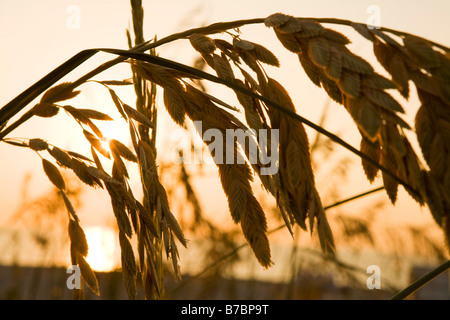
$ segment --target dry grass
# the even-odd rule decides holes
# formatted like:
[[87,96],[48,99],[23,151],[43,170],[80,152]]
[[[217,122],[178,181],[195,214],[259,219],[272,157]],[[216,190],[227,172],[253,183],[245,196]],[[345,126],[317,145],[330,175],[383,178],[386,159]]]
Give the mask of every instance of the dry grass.
[[[133,150],[117,140],[109,140],[109,150],[103,146],[104,136],[94,121],[111,121],[111,116],[94,110],[72,107],[67,101],[81,93],[75,87],[88,80],[84,77],[75,82],[65,82],[48,89],[37,104],[23,117],[1,132],[2,141],[34,150],[42,158],[43,168],[50,181],[60,190],[68,211],[72,263],[79,266],[84,280],[92,291],[99,293],[97,279],[85,260],[88,249],[84,233],[65,190],[66,186],[58,167],[42,156],[45,150],[61,168],[70,169],[83,182],[91,187],[105,188],[111,198],[112,210],[117,221],[122,257],[122,269],[129,298],[136,298],[136,281],[139,276],[143,281],[147,299],[164,297],[162,251],[172,262],[175,275],[180,278],[177,243],[187,246],[187,241],[180,226],[170,208],[167,193],[158,173],[158,161],[155,143],[157,128],[156,89],[162,88],[165,108],[175,123],[182,126],[188,121],[202,121],[201,137],[207,129],[217,129],[225,135],[227,129],[258,129],[279,130],[279,171],[272,175],[260,175],[262,164],[251,162],[249,151],[238,141],[232,144],[234,157],[247,160],[239,164],[216,163],[232,220],[241,226],[243,234],[260,264],[266,269],[272,265],[265,212],[255,196],[251,184],[256,174],[268,193],[274,197],[285,224],[291,231],[294,224],[313,233],[316,229],[323,252],[328,256],[334,256],[335,244],[315,182],[311,161],[309,141],[304,126],[313,124],[295,113],[296,108],[284,87],[264,71],[264,64],[279,67],[279,60],[269,49],[245,39],[230,28],[251,23],[263,23],[274,30],[276,36],[285,48],[297,55],[301,66],[312,82],[323,89],[333,100],[343,105],[352,117],[361,135],[360,151],[355,150],[339,138],[317,125],[312,126],[362,158],[362,165],[369,181],[373,181],[380,170],[386,191],[393,204],[397,200],[398,185],[402,185],[420,205],[427,205],[449,240],[450,184],[450,112],[450,50],[421,38],[386,29],[370,29],[360,24],[337,20],[333,22],[349,25],[374,44],[376,57],[393,78],[388,79],[375,72],[372,65],[346,48],[349,42],[346,36],[322,25],[319,20],[298,18],[278,13],[262,19],[220,24],[189,31],[150,45],[143,40],[143,10],[140,1],[132,1],[134,48],[131,32],[127,32],[130,51],[107,49],[102,50],[122,56],[96,71],[128,58],[132,71],[132,81],[96,81],[107,89],[115,106],[129,127]],[[62,109],[77,122],[91,148],[91,155],[87,156],[59,148],[38,138],[19,141],[3,137],[32,116],[51,118]],[[217,76],[157,57],[155,47],[180,37],[186,38]],[[415,83],[422,106],[416,116],[416,132],[426,163],[421,163],[405,134],[412,129],[400,116],[406,111],[386,90],[398,90],[406,99],[409,95],[409,80]],[[245,115],[246,123],[242,123],[233,113],[235,109],[203,91],[195,82],[201,78],[226,85],[234,91]],[[144,198],[137,201],[130,187],[127,161],[138,164]],[[137,98],[135,109],[122,101],[112,87],[130,84],[134,86]],[[212,34],[226,31],[231,40],[213,39]],[[102,161],[112,161],[112,173],[108,173],[103,169]],[[131,244],[133,234],[137,239],[137,260]],[[9,116],[13,105],[8,105],[1,118]],[[214,159],[225,158],[226,146],[223,155],[213,154]],[[391,37],[390,33],[400,37],[402,44]],[[151,49],[149,54],[138,53],[144,49]],[[82,297],[82,291],[76,291],[76,297]],[[21,109],[22,100],[15,109]]]

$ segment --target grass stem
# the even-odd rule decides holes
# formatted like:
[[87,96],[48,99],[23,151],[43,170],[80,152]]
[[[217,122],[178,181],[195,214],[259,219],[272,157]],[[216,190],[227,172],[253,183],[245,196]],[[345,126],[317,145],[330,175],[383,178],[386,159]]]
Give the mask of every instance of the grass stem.
[[401,291],[391,298],[391,300],[402,300],[409,296],[441,274],[450,268],[450,260],[447,261],[428,273],[423,276]]

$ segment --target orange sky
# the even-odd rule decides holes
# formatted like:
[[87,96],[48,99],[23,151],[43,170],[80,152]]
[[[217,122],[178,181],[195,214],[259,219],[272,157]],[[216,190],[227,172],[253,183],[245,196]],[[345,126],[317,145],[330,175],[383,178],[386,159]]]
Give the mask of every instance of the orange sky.
[[[130,24],[130,10],[128,1],[33,1],[0,1],[0,39],[2,46],[0,65],[0,107],[5,104],[44,75],[82,49],[100,47],[126,48],[125,28]],[[381,12],[381,25],[419,35],[450,46],[448,39],[450,2],[445,0],[415,1],[365,1],[360,0],[326,1],[263,0],[257,1],[237,0],[219,1],[201,1],[167,0],[163,1],[144,1],[145,26],[145,38],[151,38],[156,34],[160,38],[174,32],[215,22],[267,16],[278,11],[296,16],[342,18],[365,23],[368,17],[367,9],[368,5],[379,5]],[[244,38],[272,48],[281,61],[280,70],[268,69],[290,92],[300,114],[316,122],[327,97],[323,91],[313,86],[305,76],[295,55],[289,53],[278,44],[271,30],[261,25],[242,29]],[[2,183],[0,187],[0,224],[16,207],[23,174],[33,171],[32,189],[38,194],[50,185],[40,167],[40,159],[31,151],[0,143],[0,175]],[[80,144],[78,136],[73,133],[74,124],[61,114],[52,119],[33,119],[10,134],[10,137],[41,137],[58,146],[76,151],[88,150],[86,144]],[[345,139],[357,147],[359,142],[348,116],[339,105],[332,104],[327,129],[340,134]],[[75,100],[80,107],[97,108],[101,111],[107,112],[115,108],[101,87],[90,84],[82,87],[83,93]],[[419,209],[408,197],[401,196],[397,208],[387,211],[388,218],[410,220],[411,216],[430,221],[428,211]],[[103,202],[94,201],[96,196],[89,196],[92,207],[84,206],[80,215],[94,225],[112,216],[106,194]],[[188,43],[180,41],[158,49],[161,56],[185,63],[192,62],[192,50],[184,51]],[[372,188],[364,179],[358,159],[343,150],[344,155],[355,158],[355,173],[350,179],[349,187],[341,194],[348,196]],[[358,54],[374,62],[370,43],[356,36],[349,28],[335,27],[355,39],[351,48]],[[63,80],[71,81],[110,58],[107,54],[102,54],[88,62]],[[220,202],[225,205],[218,182],[208,186],[208,195],[204,200],[206,210],[216,208],[213,195],[220,197]],[[122,79],[130,76],[128,65],[114,67],[100,77],[106,79]],[[73,4],[80,9],[80,29],[70,29],[66,24],[71,15],[66,11]],[[164,147],[170,139],[170,131],[166,130],[159,134],[159,144]],[[413,98],[407,108],[411,113],[407,119],[411,122],[417,107],[417,100]],[[216,90],[220,97],[227,101],[229,92],[225,90]],[[132,104],[134,99],[129,92],[124,92],[122,98]],[[169,126],[166,116],[162,115],[161,127]],[[223,206],[224,219],[228,219],[227,208]]]

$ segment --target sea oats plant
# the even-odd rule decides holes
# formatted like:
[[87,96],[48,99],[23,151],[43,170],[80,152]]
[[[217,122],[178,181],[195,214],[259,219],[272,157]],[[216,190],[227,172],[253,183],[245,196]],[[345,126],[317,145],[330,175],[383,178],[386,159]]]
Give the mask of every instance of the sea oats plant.
[[[260,144],[258,152],[279,152],[278,172],[268,175],[260,174],[266,164],[251,160],[251,153],[242,141],[233,141],[221,149],[224,153],[232,151],[235,159],[247,159],[242,163],[216,163],[232,220],[239,225],[258,262],[266,269],[273,264],[267,233],[266,216],[252,189],[253,179],[259,179],[267,193],[273,196],[287,228],[291,231],[293,223],[312,233],[317,232],[324,255],[333,257],[336,248],[319,192],[316,187],[305,125],[311,127],[361,158],[365,174],[371,183],[381,171],[384,188],[394,205],[400,184],[422,206],[427,205],[435,221],[443,230],[448,246],[450,231],[449,217],[450,213],[450,48],[404,32],[336,19],[299,18],[279,13],[263,18],[218,23],[177,33],[158,40],[145,41],[143,33],[143,10],[140,1],[131,0],[134,37],[127,31],[129,50],[101,48],[82,51],[51,72],[0,109],[0,138],[3,142],[33,150],[39,154],[45,174],[61,193],[68,211],[68,226],[72,264],[79,266],[84,281],[92,291],[99,293],[97,279],[85,259],[88,249],[86,238],[66,191],[66,185],[59,168],[69,169],[84,183],[95,188],[104,188],[110,196],[113,213],[117,221],[124,279],[129,297],[136,298],[136,281],[139,276],[144,286],[146,299],[163,298],[163,251],[172,262],[176,276],[180,276],[177,245],[187,246],[187,240],[170,207],[166,190],[158,175],[158,155],[155,143],[157,131],[157,90],[162,90],[165,109],[176,124],[183,126],[187,121],[201,122],[200,136],[210,128],[225,134],[228,129],[278,131],[279,143],[276,150],[265,150]],[[269,49],[247,39],[236,29],[251,24],[262,24],[274,31],[275,36],[287,50],[298,56],[300,67],[312,81],[349,112],[361,136],[361,144],[359,149],[298,114],[295,106],[284,86],[265,71],[264,65],[279,67],[279,60]],[[90,156],[63,149],[39,138],[15,139],[7,136],[33,116],[50,118],[63,111],[78,123],[85,139],[91,144]],[[112,121],[110,116],[96,110],[72,107],[70,100],[81,93],[79,87],[88,81],[95,82],[108,91],[115,106],[129,129],[132,149],[116,139],[109,140],[109,147],[105,147],[103,134],[94,121]],[[156,52],[158,47],[176,40],[184,40],[198,52],[216,75],[158,56]],[[372,43],[377,59],[390,75],[390,80],[376,72],[373,66],[348,48],[349,40],[346,36],[324,25],[347,25]],[[75,81],[56,84],[61,78],[98,52],[104,52],[119,56],[101,65]],[[416,87],[421,104],[413,129],[401,116],[406,111],[388,90],[398,91],[406,99],[410,93],[410,80]],[[241,106],[239,110],[204,91],[197,80],[206,80],[226,86],[235,94]],[[128,62],[131,68],[132,80],[99,81],[92,78],[120,62]],[[143,199],[136,199],[131,189],[126,161],[138,164],[143,194]],[[133,85],[137,98],[134,108],[123,101],[113,87]],[[407,133],[415,133],[426,163],[422,163],[407,137]],[[41,99],[14,123],[7,123],[42,93]],[[112,170],[108,174],[103,165],[104,161],[112,161]],[[133,248],[130,240],[134,233],[137,240],[137,253]],[[243,112],[246,124],[237,118],[236,112]],[[82,290],[77,290],[76,297],[82,297]]]

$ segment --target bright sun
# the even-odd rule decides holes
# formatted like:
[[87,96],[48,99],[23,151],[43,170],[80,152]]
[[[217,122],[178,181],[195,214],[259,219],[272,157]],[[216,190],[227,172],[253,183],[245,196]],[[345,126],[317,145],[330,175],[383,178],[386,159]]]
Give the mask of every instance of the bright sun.
[[118,266],[116,237],[114,231],[108,228],[104,227],[85,227],[85,232],[89,248],[88,255],[86,258],[87,261],[93,270],[98,271],[110,271],[114,269]]
[[109,150],[109,142],[111,139],[115,139],[121,141],[121,142],[126,144],[126,143],[129,138],[128,126],[120,126],[116,124],[118,123],[105,123],[101,128],[102,133],[105,139],[102,142],[102,146],[107,150]]

